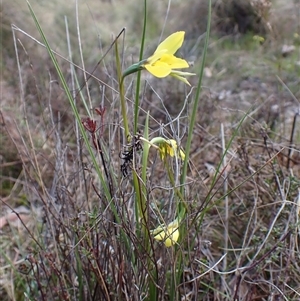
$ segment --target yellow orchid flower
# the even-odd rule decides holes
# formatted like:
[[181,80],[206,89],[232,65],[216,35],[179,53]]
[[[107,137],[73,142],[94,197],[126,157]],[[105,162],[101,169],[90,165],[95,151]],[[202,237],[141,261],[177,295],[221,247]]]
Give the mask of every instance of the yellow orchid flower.
[[164,160],[166,154],[171,155],[169,156],[174,157],[176,154],[176,152],[178,152],[179,156],[183,161],[185,158],[185,153],[180,148],[179,153],[178,151],[178,147],[176,141],[173,139],[169,139],[171,140],[166,140],[162,143],[159,144],[160,154],[161,159]]
[[185,158],[185,154],[183,150],[181,149],[178,150],[177,142],[173,139],[168,139],[168,140],[164,138],[159,136],[160,137],[155,137],[149,141],[141,136],[139,140],[143,141],[148,144],[149,148],[151,146],[155,148],[159,151],[160,156],[163,161],[167,154],[168,155],[172,157],[177,156],[179,156],[183,161]]
[[175,220],[167,225],[161,225],[155,229],[149,232],[153,235],[154,235],[154,239],[160,241],[164,241],[164,243],[166,247],[170,247],[174,245],[178,241],[179,235],[179,231],[178,227],[179,227],[178,219],[175,219]]
[[188,68],[189,66],[186,60],[178,58],[173,54],[182,46],[184,38],[185,32],[180,30],[179,32],[173,33],[162,42],[159,45],[152,56],[149,57],[143,65],[144,68],[153,75],[159,78],[162,78],[170,75],[190,85],[185,76],[195,75],[194,73],[184,72],[176,70],[174,69],[179,69]]

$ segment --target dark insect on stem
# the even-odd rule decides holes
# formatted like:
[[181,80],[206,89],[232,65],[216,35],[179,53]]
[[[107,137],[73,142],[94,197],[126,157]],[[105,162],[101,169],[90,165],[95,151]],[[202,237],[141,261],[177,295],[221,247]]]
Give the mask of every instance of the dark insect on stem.
[[140,136],[139,134],[132,137],[131,142],[124,147],[124,151],[120,154],[120,158],[125,161],[123,163],[121,166],[121,171],[124,177],[127,177],[128,175],[128,169],[131,165],[134,157],[134,152],[142,150],[142,145],[140,140]]
[[128,175],[128,169],[130,162],[124,162],[121,166],[121,170],[123,177],[127,177]]

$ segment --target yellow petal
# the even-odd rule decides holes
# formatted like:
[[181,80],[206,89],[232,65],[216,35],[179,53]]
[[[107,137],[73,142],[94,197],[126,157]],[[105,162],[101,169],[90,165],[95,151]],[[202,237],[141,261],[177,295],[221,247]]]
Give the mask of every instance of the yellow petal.
[[179,232],[178,227],[176,228],[170,227],[172,228],[167,228],[167,229],[162,231],[154,237],[154,239],[160,241],[164,241],[164,242],[167,248],[175,244],[177,241],[179,237]]
[[[173,149],[168,152],[169,154],[169,155],[173,157],[175,154],[174,150],[175,151],[177,151],[178,148],[177,143],[174,139],[169,139],[171,140],[165,141],[171,145],[171,149]],[[185,155],[184,151],[180,149],[179,151],[179,155],[182,160],[186,159],[185,158]]]
[[163,54],[160,59],[159,62],[162,62],[168,64],[173,69],[177,69],[188,68],[189,66],[189,64],[183,59],[178,58],[173,55],[167,54]]
[[174,148],[172,146],[168,146],[167,149],[167,153],[172,157],[176,156],[175,155]]
[[167,140],[166,142],[168,145],[167,149],[167,153],[172,157],[174,157],[175,153],[174,150],[177,150],[177,144],[175,140],[173,139],[169,139],[171,140]]
[[168,156],[168,154],[171,155],[169,151],[169,147],[166,145],[164,144],[160,146],[160,151],[159,151],[162,162],[167,154]]
[[184,72],[177,70],[172,70],[172,73],[175,74],[176,74],[180,76],[190,76],[197,75],[195,73],[185,72]]
[[155,52],[152,56],[147,59],[147,64],[153,65],[151,64],[153,64],[165,54],[168,52],[167,49],[165,49],[158,52]]
[[183,77],[173,73],[170,74],[170,75],[183,82],[190,86],[191,86],[191,85],[186,78]]
[[177,144],[176,140],[172,139],[170,139],[165,142],[167,143],[174,148],[177,148]]
[[175,245],[178,240],[179,236],[179,232],[178,227],[164,242],[166,247],[170,247],[174,245]]
[[185,77],[186,76],[190,76],[195,75],[194,73],[184,72],[183,72],[176,70],[171,70],[173,71],[169,74],[172,76],[180,80],[189,85],[190,85],[190,84]]
[[173,54],[182,46],[184,38],[185,32],[183,31],[178,31],[180,32],[173,33],[162,42],[159,45],[154,53],[155,54],[165,50],[167,50],[166,54]]
[[[186,159],[185,158],[185,154],[183,150],[180,150],[179,155],[182,160]],[[189,83],[188,82],[188,84],[189,84]]]
[[171,72],[172,71],[170,67],[165,63],[160,63],[159,61],[154,64],[155,65],[145,64],[145,66],[146,70],[156,77],[161,78],[168,76]]
[[163,161],[166,155],[168,155],[174,157],[177,151],[179,156],[183,161],[185,159],[185,155],[184,151],[180,149],[178,152],[178,149],[177,143],[174,139],[171,139],[167,140],[163,141],[165,142],[160,143],[159,150],[160,148],[160,156]]
[[163,231],[161,232],[155,236],[154,237],[155,240],[161,241],[165,239],[166,237],[166,233],[167,232]]
[[175,220],[171,222],[167,225],[163,224],[159,226],[153,230],[152,230],[149,232],[153,235],[156,235],[160,233],[160,232],[167,231],[164,229],[175,229],[179,227],[179,223],[177,217]]

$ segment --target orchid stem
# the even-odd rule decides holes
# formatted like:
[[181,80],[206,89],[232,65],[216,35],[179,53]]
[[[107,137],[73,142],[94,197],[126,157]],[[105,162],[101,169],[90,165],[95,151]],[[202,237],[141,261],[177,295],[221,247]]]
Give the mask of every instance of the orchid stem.
[[116,66],[118,79],[119,85],[120,96],[121,108],[121,112],[123,119],[124,128],[125,132],[125,136],[128,141],[129,135],[129,129],[127,116],[126,111],[126,103],[124,91],[124,76],[122,76],[121,64],[119,54],[117,40],[115,44],[116,60]]
[[122,77],[119,85],[120,95],[121,106],[121,110],[122,114],[124,127],[125,131],[125,135],[127,139],[128,140],[130,136],[128,122],[126,111],[126,102],[124,92],[124,77]]

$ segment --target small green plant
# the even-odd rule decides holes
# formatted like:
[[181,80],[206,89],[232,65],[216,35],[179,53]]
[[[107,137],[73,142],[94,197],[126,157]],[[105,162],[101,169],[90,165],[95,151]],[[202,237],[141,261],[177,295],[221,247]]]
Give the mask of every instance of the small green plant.
[[[126,145],[120,156],[122,163],[119,168],[122,177],[132,177],[133,199],[132,207],[121,209],[121,202],[128,202],[122,195],[120,178],[115,170],[108,166],[110,155],[104,141],[103,130],[99,128],[98,123],[92,116],[82,120],[62,71],[32,8],[28,3],[31,13],[63,86],[97,175],[102,186],[100,190],[94,186],[95,192],[106,206],[105,211],[100,206],[98,212],[94,209],[86,214],[87,222],[69,229],[75,239],[71,250],[67,251],[70,256],[75,255],[73,260],[78,282],[78,287],[73,294],[82,298],[87,298],[86,290],[98,300],[99,288],[105,298],[125,299],[123,277],[141,275],[135,280],[137,292],[131,289],[130,295],[138,294],[146,300],[156,300],[168,293],[173,300],[180,298],[177,289],[184,267],[185,257],[182,252],[184,248],[182,244],[189,234],[185,225],[188,219],[187,215],[189,210],[184,193],[185,178],[190,146],[192,140],[190,135],[187,145],[186,151],[177,147],[178,143],[172,136],[168,139],[159,136],[149,139],[149,115],[145,115],[144,135],[130,132],[132,126],[136,129],[136,124],[130,124],[127,114],[127,103],[124,86],[125,77],[138,71],[137,87],[140,86],[140,71],[146,70],[158,78],[162,78],[169,75],[190,85],[185,77],[196,74],[177,70],[189,67],[186,60],[173,56],[183,43],[184,37],[184,31],[177,32],[171,35],[160,44],[152,56],[133,65],[122,72],[122,64],[120,60],[117,39],[115,43],[116,64],[124,134]],[[173,216],[173,221],[169,222],[159,211],[157,201],[150,206],[149,175],[149,157],[151,148],[156,149],[163,163],[165,173],[169,181],[175,204],[167,212],[168,216]],[[53,299],[56,295],[64,299],[72,295],[66,289],[70,280],[67,275],[63,276],[54,263],[60,257],[59,252],[55,256],[51,253],[44,254],[47,258],[44,265],[44,273],[47,278],[51,270],[53,276],[49,280],[53,285]],[[168,261],[171,275],[162,281],[166,284],[162,286],[157,262],[158,248],[156,241],[162,241],[166,247],[176,247]],[[99,254],[104,247],[111,253],[109,257],[119,253],[125,255],[113,260],[115,267],[103,273],[103,267],[100,258],[108,260],[107,255]],[[101,222],[109,216],[112,218],[113,226],[110,238],[100,239],[95,246],[94,236],[106,237],[108,228]],[[197,92],[199,96],[205,59],[204,55]],[[87,279],[81,269],[85,270],[84,266],[90,266],[91,276]],[[105,113],[104,109],[97,109],[96,113],[103,119]],[[181,159],[185,164],[185,171],[181,172]],[[60,262],[62,269],[68,270],[67,264]],[[192,118],[190,124],[193,129],[196,118]],[[48,293],[41,293],[41,298],[48,298]],[[115,278],[119,272],[124,275],[118,280]],[[42,292],[44,291],[43,284],[38,282]],[[138,94],[134,106],[138,108]],[[135,115],[133,120],[137,121],[139,116]],[[132,271],[125,274],[125,268]],[[135,110],[135,114],[140,114],[140,110]],[[197,108],[198,99],[193,107]],[[115,284],[117,289],[111,290]],[[143,48],[144,35],[141,43]],[[207,35],[206,49],[209,35]],[[178,255],[180,260],[175,260]],[[103,230],[99,229],[101,224]]]

